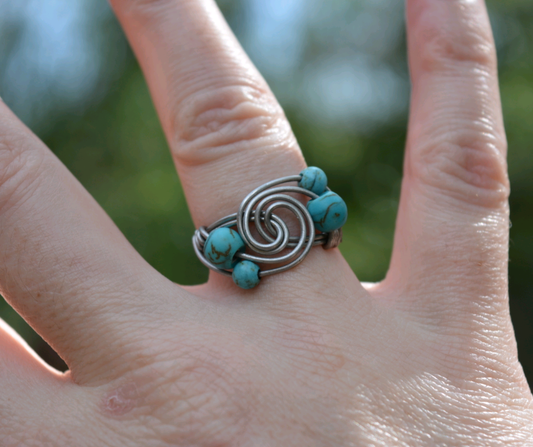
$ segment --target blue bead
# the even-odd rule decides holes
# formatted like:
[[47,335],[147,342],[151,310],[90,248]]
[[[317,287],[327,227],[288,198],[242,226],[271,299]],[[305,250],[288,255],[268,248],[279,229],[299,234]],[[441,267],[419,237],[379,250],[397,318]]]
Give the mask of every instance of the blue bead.
[[334,192],[328,191],[316,199],[310,200],[307,205],[307,208],[315,224],[316,229],[328,233],[342,227],[345,223],[347,219],[347,207],[343,199]]
[[240,235],[235,231],[226,227],[219,228],[211,232],[204,245],[204,254],[207,259],[208,260],[217,267],[223,269],[231,269],[238,261],[238,259],[234,257],[237,252],[244,252],[245,248],[245,245]]
[[232,277],[236,285],[244,289],[249,289],[253,288],[258,285],[260,281],[259,275],[259,266],[252,262],[247,260],[244,260],[237,263],[233,270]]
[[302,177],[298,185],[302,188],[306,189],[313,192],[318,195],[321,195],[326,190],[327,184],[327,177],[323,170],[319,168],[315,167],[309,167],[305,169],[300,173]]

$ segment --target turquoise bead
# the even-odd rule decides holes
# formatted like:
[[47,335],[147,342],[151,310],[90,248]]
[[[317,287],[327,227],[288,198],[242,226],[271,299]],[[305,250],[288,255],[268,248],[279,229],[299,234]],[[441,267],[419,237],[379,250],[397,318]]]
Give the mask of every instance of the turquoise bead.
[[238,259],[234,257],[237,252],[244,252],[245,248],[245,244],[240,235],[236,231],[226,227],[219,228],[211,232],[204,245],[204,254],[207,259],[218,268],[225,269],[231,269],[238,261]]
[[260,281],[259,274],[259,266],[252,262],[247,260],[243,260],[236,264],[233,270],[232,277],[236,285],[244,289],[249,289],[253,288],[258,285]]
[[302,176],[298,184],[300,187],[313,192],[318,195],[321,195],[326,190],[327,184],[327,177],[323,170],[319,168],[315,167],[309,167],[305,169],[299,174]]
[[316,199],[310,200],[307,205],[307,208],[315,224],[316,229],[326,233],[333,231],[342,227],[345,223],[347,219],[347,206],[341,197],[334,192],[328,191]]

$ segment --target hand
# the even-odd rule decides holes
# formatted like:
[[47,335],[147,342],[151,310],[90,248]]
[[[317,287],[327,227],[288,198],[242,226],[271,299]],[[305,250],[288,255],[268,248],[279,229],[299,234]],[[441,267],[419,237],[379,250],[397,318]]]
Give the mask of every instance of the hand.
[[[533,399],[518,361],[507,296],[508,192],[505,157],[506,145],[498,92],[495,52],[485,6],[480,0],[409,0],[407,7],[410,61],[413,89],[404,178],[392,261],[385,281],[362,286],[337,250],[313,249],[304,263],[288,272],[263,280],[259,288],[245,292],[214,272],[205,285],[182,288],[155,272],[133,249],[91,197],[49,151],[1,104],[0,109],[0,285],[5,298],[63,357],[71,369],[65,375],[46,367],[5,323],[0,330],[0,446],[18,446],[418,446],[427,445],[524,446],[533,441]],[[300,172],[306,164],[285,118],[268,87],[242,51],[212,0],[111,0],[144,70],[197,227],[235,211],[245,194],[268,180]]]

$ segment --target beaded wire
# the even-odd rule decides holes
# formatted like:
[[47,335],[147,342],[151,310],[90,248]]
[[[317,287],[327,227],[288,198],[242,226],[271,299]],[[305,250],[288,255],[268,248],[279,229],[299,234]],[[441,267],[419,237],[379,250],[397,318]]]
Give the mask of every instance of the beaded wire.
[[[282,264],[272,268],[261,268],[258,273],[259,278],[272,275],[286,271],[301,263],[305,258],[313,246],[321,245],[327,249],[336,247],[342,241],[342,232],[341,228],[335,230],[328,233],[317,231],[313,218],[304,204],[288,193],[305,195],[312,200],[319,198],[318,194],[299,186],[283,185],[292,182],[299,183],[302,179],[302,174],[283,177],[269,182],[255,189],[247,195],[241,203],[238,212],[224,217],[207,227],[203,226],[196,230],[192,239],[194,249],[200,261],[208,268],[226,276],[232,276],[232,270],[219,268],[207,259],[204,250],[208,237],[219,228],[236,228],[249,252],[236,252],[235,258],[263,265]],[[278,209],[286,209],[292,212],[298,222],[300,231],[299,236],[290,236],[288,226],[274,211]],[[264,241],[257,240],[251,232],[251,223]],[[290,250],[282,255],[277,255],[285,249]],[[326,192],[331,190],[325,186]]]

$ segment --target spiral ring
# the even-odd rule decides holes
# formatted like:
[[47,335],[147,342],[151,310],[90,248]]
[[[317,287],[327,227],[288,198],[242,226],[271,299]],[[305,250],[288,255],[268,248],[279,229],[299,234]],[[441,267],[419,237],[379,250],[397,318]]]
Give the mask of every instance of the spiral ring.
[[[267,183],[257,188],[247,195],[242,202],[237,213],[226,216],[208,227],[201,227],[195,231],[193,238],[193,246],[198,257],[203,264],[209,268],[227,276],[232,276],[231,270],[219,268],[209,261],[204,254],[204,246],[210,234],[219,228],[228,227],[236,228],[246,247],[248,252],[237,252],[234,257],[263,265],[276,265],[272,268],[262,269],[258,272],[259,277],[263,277],[286,271],[302,262],[313,246],[322,245],[326,248],[331,248],[338,245],[342,236],[341,229],[335,230],[330,233],[317,232],[313,218],[304,204],[292,195],[297,194],[307,196],[312,200],[320,197],[310,190],[297,186],[283,185],[292,182],[299,182],[302,178],[301,174],[281,178]],[[299,236],[290,236],[287,224],[275,211],[282,209],[290,211],[296,218],[299,228]],[[289,252],[280,255],[284,250]]]

